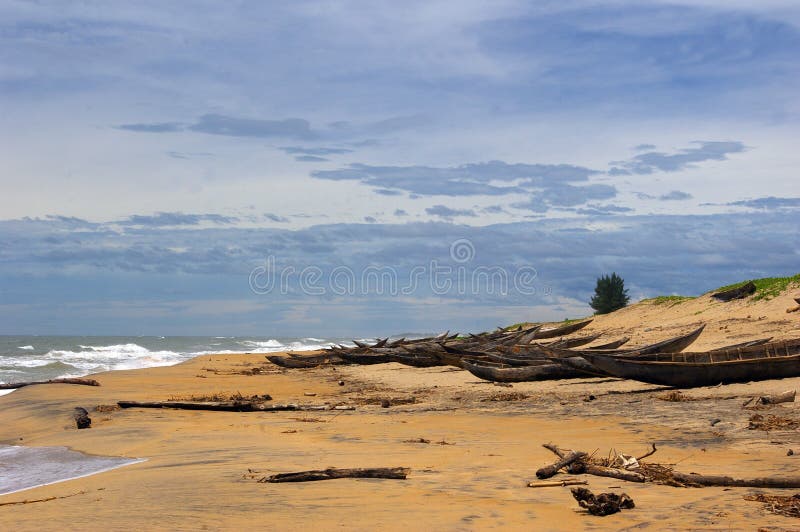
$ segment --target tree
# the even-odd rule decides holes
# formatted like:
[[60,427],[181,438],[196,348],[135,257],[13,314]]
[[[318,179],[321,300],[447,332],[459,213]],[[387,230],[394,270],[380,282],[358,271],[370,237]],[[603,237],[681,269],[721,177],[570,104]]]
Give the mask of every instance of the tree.
[[625,307],[629,301],[629,297],[627,291],[624,287],[624,280],[615,273],[610,276],[606,275],[597,279],[597,284],[595,290],[595,295],[591,298],[590,306],[595,310],[597,314],[606,314]]

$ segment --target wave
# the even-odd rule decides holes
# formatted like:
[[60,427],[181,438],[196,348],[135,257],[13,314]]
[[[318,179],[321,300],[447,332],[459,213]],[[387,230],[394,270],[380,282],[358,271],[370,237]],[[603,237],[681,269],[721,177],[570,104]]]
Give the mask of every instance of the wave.
[[[174,365],[200,355],[254,353],[270,353],[286,351],[304,351],[325,349],[334,345],[322,339],[309,337],[301,339],[280,341],[276,339],[210,342],[189,347],[184,344],[163,344],[166,349],[151,346],[153,350],[133,342],[102,345],[67,344],[52,348],[42,355],[34,350],[20,348],[15,354],[0,355],[0,382],[24,380],[39,380],[69,377],[79,377],[94,373],[117,370],[127,370]],[[48,349],[41,344],[38,349]]]
[[34,350],[34,346],[30,345],[26,345],[24,346],[19,346],[18,349],[25,350]]
[[269,348],[284,347],[284,344],[274,339],[271,339],[266,341],[253,341],[247,340],[239,342],[240,345],[252,347],[264,347]]
[[58,350],[52,350],[41,357],[48,360],[64,362],[86,373],[92,373],[100,371],[137,369],[151,367],[172,365],[186,360],[191,355],[172,351],[151,351],[137,344],[130,343],[104,346],[80,346],[84,351]]

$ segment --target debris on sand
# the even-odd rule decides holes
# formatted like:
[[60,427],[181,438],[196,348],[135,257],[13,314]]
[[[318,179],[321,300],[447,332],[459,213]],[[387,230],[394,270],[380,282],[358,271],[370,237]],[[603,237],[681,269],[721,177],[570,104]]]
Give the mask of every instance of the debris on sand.
[[791,418],[772,415],[763,416],[759,414],[754,414],[749,419],[748,429],[753,430],[771,431],[772,430],[791,430],[800,427],[800,420]]
[[604,516],[616,513],[624,509],[631,509],[635,507],[634,501],[626,494],[602,493],[596,496],[589,490],[585,488],[572,488],[571,492],[573,496],[578,502],[581,507],[586,509],[591,515]]
[[762,494],[748,495],[744,496],[744,500],[755,501],[764,503],[765,509],[776,514],[791,517],[800,518],[800,492],[792,496],[777,496]]

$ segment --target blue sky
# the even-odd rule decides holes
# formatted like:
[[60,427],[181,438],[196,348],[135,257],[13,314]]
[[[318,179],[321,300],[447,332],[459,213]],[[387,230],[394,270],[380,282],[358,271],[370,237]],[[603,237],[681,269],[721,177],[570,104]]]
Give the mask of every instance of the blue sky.
[[[0,2],[0,180],[0,334],[371,334],[444,329],[476,330],[523,319],[556,319],[585,314],[596,276],[616,270],[636,298],[672,293],[693,294],[740,279],[798,272],[800,205],[797,182],[800,105],[800,6],[790,1],[703,1],[691,2],[192,2]],[[534,269],[533,291],[435,290],[429,280],[434,262],[452,272],[501,271],[510,278],[527,268]],[[367,285],[340,295],[329,284],[338,267],[363,280],[370,267],[407,280],[424,268],[416,289],[392,294]],[[272,259],[273,271],[320,272],[314,287],[296,276],[281,290],[263,294],[251,287],[252,274]],[[468,243],[468,261],[452,254],[456,242]]]

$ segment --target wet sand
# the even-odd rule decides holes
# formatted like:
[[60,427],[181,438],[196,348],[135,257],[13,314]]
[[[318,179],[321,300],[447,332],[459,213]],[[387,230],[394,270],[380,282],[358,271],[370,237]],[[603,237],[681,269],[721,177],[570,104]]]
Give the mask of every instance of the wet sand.
[[[767,513],[759,503],[742,500],[744,495],[756,492],[791,494],[792,490],[680,488],[584,476],[593,491],[628,492],[637,508],[603,518],[585,514],[564,487],[527,489],[538,468],[553,461],[553,455],[540,445],[547,442],[605,455],[610,449],[641,456],[654,441],[660,448],[650,461],[674,465],[678,471],[746,477],[795,474],[800,470],[800,432],[748,430],[748,420],[755,412],[741,408],[746,398],[800,388],[800,378],[685,390],[691,401],[671,402],[658,399],[666,394],[661,387],[613,379],[568,380],[496,386],[453,368],[415,369],[394,364],[286,370],[268,364],[263,355],[206,355],[173,367],[97,374],[101,387],[53,385],[27,387],[0,398],[0,443],[35,446],[61,445],[90,454],[148,459],[124,468],[0,497],[0,503],[60,496],[69,497],[30,504],[0,506],[0,519],[14,530],[71,529],[93,530],[378,529],[476,530],[489,528],[552,530],[702,529],[713,530],[800,530],[800,520]],[[275,402],[354,404],[356,411],[241,413],[133,409],[98,412],[93,408],[123,400],[169,400],[210,393],[270,394]],[[785,315],[786,303],[771,301],[776,310],[760,321],[768,304],[756,304],[757,313],[733,332],[722,323],[748,310],[726,308],[710,323],[700,348],[740,340],[735,335],[763,336],[766,328],[779,337],[796,336],[797,315]],[[340,480],[292,484],[260,484],[255,479],[274,473],[331,467],[384,467],[403,466],[413,469],[407,480]],[[647,329],[655,341],[697,321],[696,310],[688,308],[667,319],[674,308],[628,310],[624,323],[618,314],[599,319],[590,327],[619,326],[619,332]],[[91,430],[77,430],[71,417],[74,406],[87,407],[94,422]],[[757,413],[800,419],[799,403],[786,403]],[[375,403],[387,398],[394,403],[389,409]],[[420,437],[431,443],[407,443]],[[643,314],[657,312],[645,322]]]

